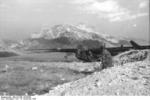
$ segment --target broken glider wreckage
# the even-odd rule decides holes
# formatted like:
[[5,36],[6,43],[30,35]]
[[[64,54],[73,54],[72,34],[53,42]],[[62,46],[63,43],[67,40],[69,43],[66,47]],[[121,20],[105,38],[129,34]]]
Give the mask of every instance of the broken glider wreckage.
[[90,47],[90,49],[86,47],[83,45],[78,45],[77,48],[71,48],[67,49],[69,48],[66,49],[62,48],[46,49],[29,49],[29,51],[36,52],[59,52],[70,53],[74,53],[77,59],[85,62],[92,62],[101,61],[103,63],[108,63],[112,62],[112,56],[114,56],[122,52],[124,52],[132,49],[137,50],[150,49],[150,45],[143,46],[139,45],[135,42],[131,40],[130,42],[132,46],[125,47],[122,45],[119,47],[105,47],[105,45],[100,46],[102,47],[97,48],[93,48],[91,49]]

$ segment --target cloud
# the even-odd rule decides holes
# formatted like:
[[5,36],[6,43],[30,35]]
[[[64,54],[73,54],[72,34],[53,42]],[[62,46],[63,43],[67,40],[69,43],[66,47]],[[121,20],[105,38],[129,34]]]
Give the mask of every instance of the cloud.
[[144,0],[146,1],[142,1],[139,5],[139,8],[144,8],[148,6],[148,0]]
[[[78,7],[80,10],[85,12],[89,14],[94,14],[98,16],[100,18],[107,19],[111,22],[122,21],[134,19],[138,18],[139,17],[145,16],[149,15],[145,13],[140,13],[132,14],[134,13],[130,10],[121,6],[118,2],[117,0],[106,0],[99,2],[101,1],[95,0],[75,0],[73,3],[78,5]],[[142,7],[146,5],[142,4]]]
[[148,16],[150,14],[146,13],[141,13],[133,14],[125,13],[127,14],[123,14],[123,16],[117,16],[113,18],[110,18],[111,23],[112,22],[119,21],[123,21],[136,19],[140,17]]
[[118,6],[117,2],[115,2],[112,0],[107,0],[103,2],[99,2],[96,0],[75,0],[75,2],[74,3],[82,5],[82,7],[85,7],[83,8],[92,12],[100,11],[105,12],[115,12],[119,10],[119,6]]

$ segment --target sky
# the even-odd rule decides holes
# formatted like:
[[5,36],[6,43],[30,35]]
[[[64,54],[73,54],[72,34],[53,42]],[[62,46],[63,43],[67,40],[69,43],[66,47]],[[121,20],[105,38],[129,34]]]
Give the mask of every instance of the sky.
[[149,0],[0,0],[0,38],[4,38],[17,39],[17,40],[22,39],[29,37],[32,33],[39,32],[40,32],[41,28],[46,26],[51,27],[58,24],[71,24],[76,25],[80,23],[83,23],[94,28],[97,32],[109,34],[113,36],[120,37],[129,37],[145,39],[149,40]]

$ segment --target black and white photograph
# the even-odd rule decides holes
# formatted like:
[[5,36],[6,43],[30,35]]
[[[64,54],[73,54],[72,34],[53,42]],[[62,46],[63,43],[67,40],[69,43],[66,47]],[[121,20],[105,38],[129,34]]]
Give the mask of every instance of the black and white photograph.
[[[43,96],[49,97],[54,96],[150,96],[150,44],[149,21],[149,0],[0,0],[0,100],[12,100],[16,98],[15,100],[36,100],[36,98],[30,98],[36,96],[42,97]],[[21,98],[23,99],[16,99]]]

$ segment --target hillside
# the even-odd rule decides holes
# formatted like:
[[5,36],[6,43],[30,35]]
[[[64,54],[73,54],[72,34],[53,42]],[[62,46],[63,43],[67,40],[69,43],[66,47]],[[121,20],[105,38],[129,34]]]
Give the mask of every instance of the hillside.
[[115,66],[111,68],[102,70],[101,72],[97,72],[93,74],[86,77],[87,78],[80,79],[76,81],[64,84],[65,85],[60,85],[56,87],[49,91],[49,93],[44,95],[48,95],[67,96],[65,95],[74,96],[93,96],[95,95],[99,96],[106,95],[104,96],[113,95],[128,96],[132,96],[137,95],[135,96],[146,95],[150,96],[150,63],[143,61],[145,62],[139,61],[141,62],[129,63],[122,66]]
[[[115,63],[114,66],[106,69],[101,70],[103,71],[93,73],[92,75],[88,75],[87,77],[80,79],[76,81],[70,82],[63,85],[60,85],[56,87],[49,91],[50,92],[44,95],[48,95],[67,96],[65,95],[74,96],[92,96],[96,95],[98,96],[107,95],[111,95],[132,96],[137,95],[135,96],[146,95],[150,96],[150,62],[149,60],[150,54],[149,50],[146,51],[129,51],[125,53],[120,54],[117,58],[119,57],[124,58],[126,58],[122,56],[125,56],[129,58],[131,58],[126,60],[126,63],[120,65],[119,63]],[[145,52],[147,52],[146,54],[145,56]]]
[[19,55],[16,51],[11,48],[11,46],[14,42],[13,43],[10,39],[9,41],[7,40],[0,40],[0,58],[4,57],[8,57],[17,56]]

